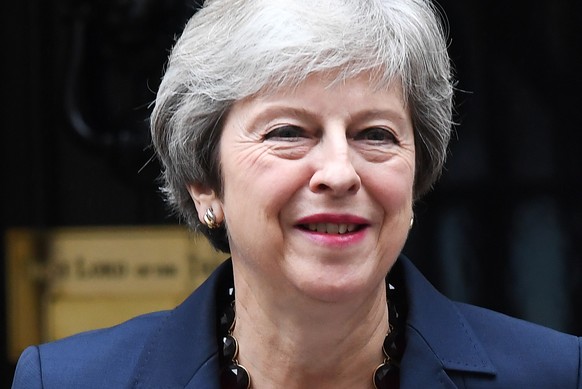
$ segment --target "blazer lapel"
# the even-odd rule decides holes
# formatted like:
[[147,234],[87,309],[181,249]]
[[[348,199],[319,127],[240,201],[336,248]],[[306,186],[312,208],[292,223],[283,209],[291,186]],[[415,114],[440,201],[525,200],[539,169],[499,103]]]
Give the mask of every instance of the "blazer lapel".
[[219,363],[217,354],[214,354],[209,360],[200,367],[192,377],[190,381],[185,385],[184,389],[198,389],[202,388],[217,389],[220,387],[218,379]]
[[442,362],[434,353],[419,333],[412,328],[408,326],[406,337],[406,351],[401,362],[400,372],[401,388],[406,389],[428,388],[435,389],[456,389],[457,387],[448,376],[443,368]]
[[218,375],[219,367],[215,323],[216,289],[222,278],[231,276],[232,271],[230,261],[226,261],[212,274],[210,278],[179,306],[169,313],[166,319],[146,343],[135,371],[132,388],[206,388],[210,389],[219,388]]
[[407,296],[408,310],[406,337],[406,349],[401,365],[401,372],[402,388],[417,388],[421,387],[442,388],[456,388],[446,371],[453,371],[457,373],[476,373],[493,375],[497,372],[469,324],[456,307],[450,300],[438,292],[422,275],[406,257],[401,256],[396,264],[397,268],[392,271],[401,271]]

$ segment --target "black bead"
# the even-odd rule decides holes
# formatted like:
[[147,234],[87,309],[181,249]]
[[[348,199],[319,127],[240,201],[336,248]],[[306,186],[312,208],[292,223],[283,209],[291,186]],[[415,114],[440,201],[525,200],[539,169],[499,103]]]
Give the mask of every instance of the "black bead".
[[236,340],[233,336],[229,335],[223,337],[223,360],[224,362],[228,362],[233,360],[237,357],[238,351],[238,344]]
[[375,387],[377,389],[399,388],[399,371],[397,367],[388,363],[384,363],[376,368],[373,379]]
[[235,312],[232,306],[230,304],[224,311],[220,317],[219,325],[219,329],[220,333],[228,333],[233,325],[233,323],[235,319]]
[[250,389],[250,378],[248,373],[244,367],[233,362],[224,367],[221,372],[221,389]]
[[400,356],[399,349],[396,342],[397,338],[397,331],[393,330],[385,337],[383,345],[383,350],[384,354],[392,360],[399,360]]

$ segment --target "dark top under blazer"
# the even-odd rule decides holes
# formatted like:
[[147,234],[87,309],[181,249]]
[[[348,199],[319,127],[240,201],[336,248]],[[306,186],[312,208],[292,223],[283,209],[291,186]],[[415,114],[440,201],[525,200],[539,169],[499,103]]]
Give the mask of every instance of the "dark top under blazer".
[[[484,309],[451,301],[435,290],[408,259],[401,256],[396,265],[402,270],[409,307],[406,331],[406,351],[401,364],[401,387],[414,389],[425,388],[539,388],[582,389],[581,352],[581,339]],[[218,365],[215,329],[215,295],[219,280],[232,272],[231,262],[227,261],[183,303],[174,310],[144,315],[112,328],[88,332],[47,344],[29,347],[20,358],[13,384],[15,389],[112,388],[218,388]]]

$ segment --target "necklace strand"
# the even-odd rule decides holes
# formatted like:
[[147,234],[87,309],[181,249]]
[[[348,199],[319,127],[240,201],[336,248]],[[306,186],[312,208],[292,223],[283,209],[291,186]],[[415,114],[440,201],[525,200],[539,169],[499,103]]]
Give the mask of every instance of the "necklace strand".
[[[228,301],[219,319],[219,331],[222,348],[220,353],[221,369],[220,381],[222,389],[250,389],[252,384],[250,375],[247,369],[238,363],[239,346],[233,334],[236,323],[234,288],[230,287],[228,291]],[[372,380],[375,389],[390,389],[399,387],[399,368],[403,345],[402,339],[401,324],[402,319],[392,299],[395,290],[393,286],[388,284],[387,296],[389,317],[389,330],[384,340],[382,347],[384,358],[383,362],[373,371]]]

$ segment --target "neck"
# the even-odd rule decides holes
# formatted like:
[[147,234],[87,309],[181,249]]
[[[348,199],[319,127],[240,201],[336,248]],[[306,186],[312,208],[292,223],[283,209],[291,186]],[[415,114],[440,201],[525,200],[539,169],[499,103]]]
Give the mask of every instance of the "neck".
[[245,284],[238,281],[236,288],[236,326],[234,332],[240,347],[238,360],[249,372],[255,389],[274,387],[297,388],[313,387],[322,388],[371,388],[374,369],[383,361],[382,344],[388,330],[388,317],[384,282],[370,295],[357,296],[347,301],[333,303],[317,301],[290,295],[285,296],[257,294]]

